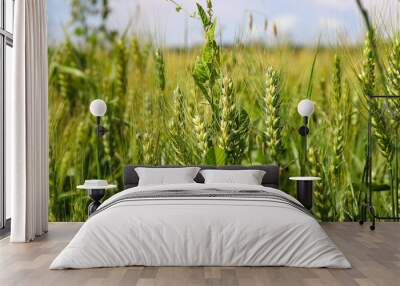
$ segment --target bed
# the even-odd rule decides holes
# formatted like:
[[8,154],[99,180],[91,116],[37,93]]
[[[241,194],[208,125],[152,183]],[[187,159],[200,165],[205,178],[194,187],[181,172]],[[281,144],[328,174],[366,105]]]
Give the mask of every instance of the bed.
[[[204,179],[199,172],[196,176],[193,183],[143,186],[138,186],[139,177],[134,166],[126,166],[124,172],[124,190],[107,199],[91,217],[85,222],[77,234],[51,264],[49,269],[109,267],[140,265],[149,266],[272,266],[350,268],[350,263],[327,235],[310,213],[294,198],[279,190],[279,168],[275,166],[225,166],[218,169],[239,170],[253,169],[265,171],[260,185],[251,185],[232,183],[204,183]],[[217,168],[201,165],[201,170]]]

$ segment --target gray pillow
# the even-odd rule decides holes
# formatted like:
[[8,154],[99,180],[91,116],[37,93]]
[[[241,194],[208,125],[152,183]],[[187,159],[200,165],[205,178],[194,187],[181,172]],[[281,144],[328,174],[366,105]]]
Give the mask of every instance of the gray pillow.
[[142,167],[138,167],[134,169],[138,175],[139,179],[138,186],[155,185],[176,184],[195,183],[194,179],[201,168],[197,167],[193,167],[171,168],[156,168]]
[[207,169],[200,172],[202,176],[203,176],[205,180],[205,184],[218,183],[229,183],[238,184],[257,185],[261,185],[263,177],[264,177],[266,171],[258,170],[221,170]]

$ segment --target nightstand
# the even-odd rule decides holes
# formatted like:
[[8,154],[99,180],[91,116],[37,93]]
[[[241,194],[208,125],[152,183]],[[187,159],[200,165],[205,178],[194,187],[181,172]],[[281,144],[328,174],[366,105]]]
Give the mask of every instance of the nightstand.
[[321,179],[320,177],[316,177],[305,176],[301,177],[290,177],[289,179],[297,182],[297,200],[304,205],[306,209],[311,210],[313,205],[313,182]]
[[106,183],[100,184],[97,183],[101,181],[100,180],[95,180],[97,184],[92,184],[89,182],[94,180],[87,180],[84,185],[80,185],[76,187],[79,189],[83,189],[86,190],[88,194],[92,201],[89,205],[88,208],[88,216],[89,216],[94,212],[97,210],[97,209],[101,204],[100,200],[103,198],[107,189],[111,189],[116,188],[116,185],[109,185],[106,181],[102,181]]

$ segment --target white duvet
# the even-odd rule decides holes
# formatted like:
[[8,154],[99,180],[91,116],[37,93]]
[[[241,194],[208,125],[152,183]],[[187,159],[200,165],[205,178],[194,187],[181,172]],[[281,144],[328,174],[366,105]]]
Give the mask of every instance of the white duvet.
[[[258,199],[234,198],[160,198],[136,201],[125,201],[114,205],[89,218],[72,240],[51,264],[50,269],[108,267],[135,265],[158,266],[279,266],[351,268],[350,264],[341,252],[323,230],[315,219],[292,206]],[[232,190],[263,190],[283,195],[293,200],[290,196],[278,190],[255,185],[209,184],[182,184],[178,185],[150,186],[128,189],[115,195],[102,204],[100,208],[112,200],[131,192],[163,190],[202,190],[206,188],[214,188]]]

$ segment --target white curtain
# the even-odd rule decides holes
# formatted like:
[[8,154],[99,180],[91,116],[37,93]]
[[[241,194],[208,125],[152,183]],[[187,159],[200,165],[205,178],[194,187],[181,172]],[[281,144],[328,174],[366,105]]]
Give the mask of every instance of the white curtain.
[[47,28],[45,0],[16,0],[15,5],[14,56],[13,91],[10,98],[6,98],[6,185],[11,191],[11,231],[10,242],[28,242],[47,231],[48,227],[48,118],[47,42]]

